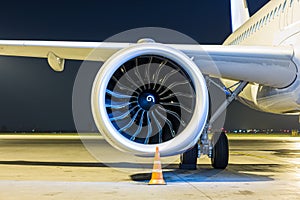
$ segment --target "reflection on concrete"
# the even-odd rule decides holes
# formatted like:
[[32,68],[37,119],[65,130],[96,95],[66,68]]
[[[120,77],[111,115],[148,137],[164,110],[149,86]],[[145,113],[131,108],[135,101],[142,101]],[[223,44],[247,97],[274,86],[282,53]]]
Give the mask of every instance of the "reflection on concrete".
[[[0,199],[46,199],[50,197],[56,199],[138,199],[142,193],[144,199],[151,199],[155,196],[160,199],[281,199],[299,199],[300,193],[300,138],[230,138],[230,164],[226,170],[216,170],[211,168],[209,158],[199,158],[198,170],[187,171],[178,169],[178,158],[173,163],[164,166],[164,177],[168,185],[161,187],[147,185],[151,175],[152,159],[148,159],[144,162],[133,162],[126,157],[113,162],[107,162],[109,157],[104,160],[100,160],[94,157],[86,150],[78,136],[17,136],[0,136]],[[98,146],[99,154],[110,151],[107,146]],[[112,152],[108,156],[114,156]],[[115,157],[120,158],[120,154]]]
[[[198,170],[193,170],[189,171],[185,170],[168,170],[164,172],[164,177],[165,181],[169,183],[176,182],[189,182],[193,183],[198,182],[247,182],[270,181],[275,180],[268,175],[258,175],[245,172],[238,170],[246,168],[245,163],[241,165],[236,165],[232,166],[229,170],[220,170],[212,169],[211,166],[205,166],[198,167]],[[136,181],[147,182],[151,177],[151,173],[140,173],[131,175],[132,180]],[[254,173],[255,168],[250,167]],[[267,167],[265,166],[258,166],[261,167]],[[232,170],[233,167],[236,170]]]

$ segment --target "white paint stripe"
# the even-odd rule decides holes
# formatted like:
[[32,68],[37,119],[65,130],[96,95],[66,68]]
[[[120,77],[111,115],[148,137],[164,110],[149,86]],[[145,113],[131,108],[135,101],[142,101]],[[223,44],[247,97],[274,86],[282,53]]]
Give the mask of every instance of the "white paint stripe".
[[153,169],[152,172],[161,173],[162,173],[162,170],[160,169]]

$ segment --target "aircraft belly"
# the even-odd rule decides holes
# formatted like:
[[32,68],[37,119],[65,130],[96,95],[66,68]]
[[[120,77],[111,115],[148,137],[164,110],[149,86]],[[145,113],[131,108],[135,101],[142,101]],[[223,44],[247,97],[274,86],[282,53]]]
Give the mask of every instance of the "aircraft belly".
[[[280,89],[256,84],[250,84],[239,94],[238,99],[240,102],[254,109],[266,112],[278,114],[288,114],[299,115],[300,111],[300,81],[298,78],[292,85],[287,88]],[[222,83],[227,87],[229,87],[238,82],[233,80],[221,79]]]
[[[244,89],[239,95],[240,98],[246,99],[246,100],[254,103],[255,105],[256,103],[256,98],[257,94],[258,86],[257,84],[248,84]],[[226,79],[221,79],[222,83],[228,88],[233,85],[237,83],[237,81],[230,80]],[[233,90],[236,88],[234,87],[230,89]]]

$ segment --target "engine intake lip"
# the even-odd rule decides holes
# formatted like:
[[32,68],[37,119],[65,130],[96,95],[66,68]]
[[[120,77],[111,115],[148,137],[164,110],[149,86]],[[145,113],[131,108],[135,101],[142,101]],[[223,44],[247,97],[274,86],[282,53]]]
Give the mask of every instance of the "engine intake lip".
[[[196,143],[205,125],[208,111],[208,96],[205,81],[200,71],[191,59],[181,52],[165,45],[155,43],[153,44],[137,44],[118,52],[105,62],[99,71],[95,79],[92,91],[92,110],[96,125],[102,134],[109,143],[120,150],[133,153],[140,156],[152,156],[155,151],[155,147],[158,146],[162,156],[167,156],[181,153],[190,148]],[[109,99],[107,89],[114,88],[115,86],[111,81],[113,77],[121,71],[123,65],[132,60],[142,56],[156,56],[174,63],[179,66],[182,71],[181,73],[185,74],[194,92],[194,104],[192,107],[192,113],[188,122],[184,128],[176,130],[175,136],[170,139],[163,141],[144,144],[146,140],[136,140],[130,134],[130,138],[122,133],[111,118],[112,109],[107,104]],[[157,96],[157,93],[150,93],[145,97],[148,98],[154,97],[155,104],[151,105],[149,110],[141,108],[139,115],[146,115],[155,107],[161,103],[162,96]],[[140,119],[139,124],[145,124],[147,117],[145,118],[140,116]],[[149,92],[147,86],[140,94],[136,94],[137,100],[143,92]],[[146,84],[136,84],[142,86],[135,89],[143,88]],[[122,94],[124,95],[133,96],[129,94]],[[135,85],[134,81],[130,84]],[[145,112],[141,114],[144,110]]]

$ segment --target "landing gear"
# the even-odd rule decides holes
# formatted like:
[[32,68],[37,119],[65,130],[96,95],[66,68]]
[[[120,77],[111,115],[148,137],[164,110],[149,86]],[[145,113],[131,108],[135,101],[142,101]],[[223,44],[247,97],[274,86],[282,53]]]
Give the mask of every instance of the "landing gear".
[[210,157],[213,168],[218,169],[224,169],[227,167],[229,158],[229,150],[228,139],[225,133],[221,132],[222,133],[213,133],[211,140],[207,139],[202,139],[201,141],[201,145],[197,144],[191,149],[182,154],[181,153],[180,160],[180,166],[179,164],[180,169],[191,170],[193,170],[197,169],[197,158],[201,156],[199,156],[199,152]]
[[228,140],[226,134],[223,132],[219,133],[214,133],[212,137],[212,141],[211,142],[213,146],[212,151],[211,162],[212,166],[216,169],[224,169],[227,167],[229,158],[229,153]]
[[[208,134],[211,126],[215,121],[224,111],[228,106],[238,95],[245,88],[248,83],[249,82],[241,81],[233,86],[236,86],[235,90],[231,93],[230,88],[225,88],[225,92],[227,96],[226,100],[221,104],[219,108],[215,111],[209,119],[201,135],[200,140],[200,145],[197,144],[194,148],[182,154],[180,158],[180,169],[196,169],[197,163],[197,157],[200,157],[201,154],[206,155],[211,158],[211,162],[212,166],[216,169],[224,169],[227,167],[229,158],[229,153],[228,140],[226,135],[224,132],[220,133],[213,133],[210,140]],[[208,80],[213,82],[215,84],[212,80]]]
[[195,170],[197,167],[197,161],[199,149],[199,145],[197,143],[193,148],[189,150],[182,154],[181,153],[180,159],[180,163],[179,167],[180,169],[191,170]]

